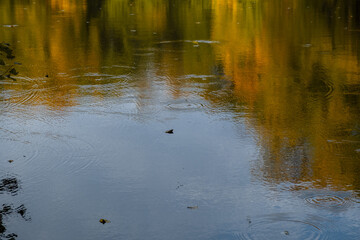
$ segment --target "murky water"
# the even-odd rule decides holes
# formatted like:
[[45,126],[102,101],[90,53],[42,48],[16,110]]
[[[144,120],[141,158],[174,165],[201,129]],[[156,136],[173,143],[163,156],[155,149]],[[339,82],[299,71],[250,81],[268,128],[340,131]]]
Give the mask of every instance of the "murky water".
[[[0,65],[0,108],[0,239],[90,239],[300,239],[358,239],[360,234],[360,14],[360,5],[356,0],[333,1],[294,1],[152,0],[0,0],[0,42],[9,43],[15,57],[9,60],[4,52],[0,56],[5,65]],[[7,76],[12,65],[19,74]],[[111,221],[101,225],[100,218]],[[164,133],[172,128],[173,134]]]

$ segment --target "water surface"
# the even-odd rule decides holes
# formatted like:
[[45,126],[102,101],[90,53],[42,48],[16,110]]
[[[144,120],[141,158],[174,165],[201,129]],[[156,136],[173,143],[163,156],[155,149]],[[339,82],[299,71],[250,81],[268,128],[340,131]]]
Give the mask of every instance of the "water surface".
[[[0,67],[0,74],[13,65],[20,74],[0,80],[0,204],[0,239],[194,239],[357,239],[360,233],[360,84],[359,49],[360,25],[359,5],[356,0],[336,1],[294,1],[151,0],[127,1],[105,0],[49,0],[1,0],[0,5],[0,42],[9,43],[15,58],[9,59],[1,55],[6,65]],[[104,224],[98,221],[103,218],[111,222]],[[173,128],[174,134],[164,133]]]

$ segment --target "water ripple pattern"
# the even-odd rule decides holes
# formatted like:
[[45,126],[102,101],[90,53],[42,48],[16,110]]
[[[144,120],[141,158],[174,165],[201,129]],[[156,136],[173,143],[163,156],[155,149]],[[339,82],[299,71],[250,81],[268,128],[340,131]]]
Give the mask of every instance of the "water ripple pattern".
[[314,63],[312,67],[312,70],[309,84],[308,85],[307,90],[316,96],[322,96],[327,99],[331,98],[334,91],[334,85],[331,78],[328,73],[328,69],[325,68],[322,64],[318,63]]
[[236,239],[245,240],[253,240],[276,239],[290,239],[313,240],[320,240],[329,239],[331,232],[337,231],[335,226],[326,220],[316,216],[306,216],[305,218],[292,216],[292,214],[270,214],[272,215],[267,215],[254,219],[248,218],[249,225],[245,233],[240,233],[234,234]]
[[42,155],[48,155],[51,159],[46,159],[44,164],[39,165],[39,172],[51,172],[55,171],[67,175],[78,173],[83,170],[95,163],[96,159],[95,149],[93,145],[87,141],[71,136],[51,134],[46,134],[47,143],[43,153],[39,153]]
[[190,101],[182,99],[183,100],[177,100],[173,101],[167,105],[168,108],[172,110],[185,111],[200,110],[206,107],[205,103]]
[[77,83],[81,94],[86,95],[93,95],[111,97],[117,98],[123,96],[123,90],[129,81],[129,77],[128,72],[124,73],[116,74],[112,74],[93,72],[88,72],[81,75],[72,76],[71,78],[77,79]]
[[353,195],[351,192],[341,191],[322,190],[318,189],[312,190],[305,190],[300,194],[300,198],[304,199],[306,204],[312,207],[329,211],[344,211],[348,209],[352,206],[354,202],[352,200]]
[[23,105],[36,104],[41,101],[41,96],[40,92],[42,91],[42,79],[38,78],[39,79],[33,79],[26,77],[18,77],[16,82],[11,81],[1,82],[6,90],[2,91],[0,94],[0,101],[3,106],[3,110],[18,108]]
[[[39,156],[39,150],[38,145],[33,143],[31,139],[28,139],[28,137],[23,137],[24,133],[12,131],[7,129],[0,128],[1,152],[2,160],[6,162],[9,160],[13,160],[14,161],[12,165],[19,165],[19,169],[28,167],[32,165],[34,160]],[[7,171],[9,167],[7,163],[2,168],[3,171]]]

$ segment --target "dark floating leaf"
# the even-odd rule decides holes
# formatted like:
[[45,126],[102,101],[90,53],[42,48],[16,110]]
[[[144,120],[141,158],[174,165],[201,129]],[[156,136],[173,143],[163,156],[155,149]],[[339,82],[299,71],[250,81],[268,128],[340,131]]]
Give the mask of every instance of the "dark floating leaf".
[[14,162],[14,160],[8,160],[9,164],[10,163]]
[[290,235],[290,234],[288,231],[284,231],[285,236],[286,235]]
[[103,224],[108,223],[110,223],[110,221],[105,219],[100,219],[99,222]]
[[174,133],[172,128],[171,130],[170,128],[170,130],[165,131],[165,133],[172,134]]
[[186,208],[191,209],[198,209],[198,206],[189,206]]

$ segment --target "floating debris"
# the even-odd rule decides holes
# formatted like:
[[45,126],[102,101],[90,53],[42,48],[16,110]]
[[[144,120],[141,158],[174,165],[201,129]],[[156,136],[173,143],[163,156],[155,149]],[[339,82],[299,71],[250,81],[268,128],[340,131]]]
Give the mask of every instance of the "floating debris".
[[198,209],[198,206],[189,206],[186,208],[191,209]]
[[308,43],[307,44],[303,44],[302,47],[307,48],[313,47],[312,46],[312,44]]
[[105,219],[100,219],[99,222],[103,224],[108,223],[110,223],[110,221]]
[[9,163],[11,163],[15,160],[8,160]]
[[282,232],[286,235],[290,235],[291,234],[287,231]]
[[44,76],[47,78],[50,76],[47,74]]
[[171,130],[170,128],[170,130],[165,131],[165,133],[172,134],[174,133],[172,128]]
[[18,27],[20,25],[13,24],[9,24],[7,25],[3,25],[3,27],[10,28]]

